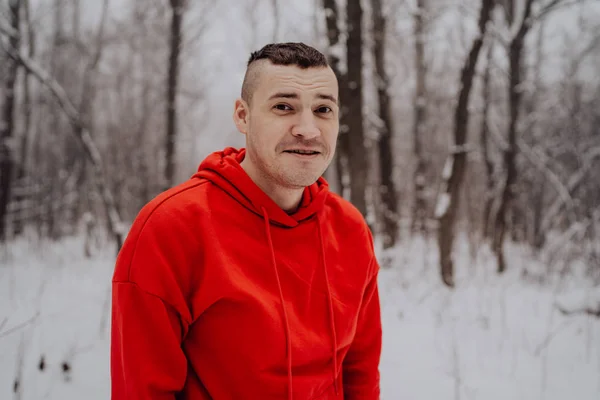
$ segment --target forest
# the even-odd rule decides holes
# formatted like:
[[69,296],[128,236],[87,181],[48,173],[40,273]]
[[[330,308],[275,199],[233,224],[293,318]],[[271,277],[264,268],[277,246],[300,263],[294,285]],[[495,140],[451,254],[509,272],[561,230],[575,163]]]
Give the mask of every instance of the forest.
[[[234,100],[239,94],[248,55],[269,42],[302,41],[324,52],[340,83],[340,129],[336,156],[325,176],[333,190],[351,201],[362,213],[373,232],[383,270],[395,268],[398,250],[418,240],[425,244],[420,253],[432,253],[437,285],[451,291],[460,286],[459,274],[471,274],[479,254],[487,252],[495,280],[517,268],[520,281],[544,283],[575,274],[591,288],[600,288],[600,101],[600,2],[593,0],[214,0],[1,0],[0,11],[0,251],[5,253],[2,263],[10,264],[10,250],[25,242],[30,249],[80,237],[84,260],[108,253],[114,259],[138,210],[159,193],[190,178],[205,155],[227,146],[243,147],[244,142],[231,120]],[[571,308],[555,307],[564,315],[600,319],[600,295],[597,301]],[[534,262],[511,263],[517,253]],[[0,312],[0,342],[4,331]]]
[[9,0],[2,8],[2,86],[0,240],[18,236],[29,226],[42,237],[54,240],[82,229],[101,229],[120,246],[127,228],[141,206],[163,190],[185,180],[199,161],[198,138],[230,133],[229,108],[207,111],[210,63],[195,64],[211,52],[205,40],[211,20],[233,7],[243,8],[253,45],[258,47],[262,20],[274,21],[264,43],[295,37],[325,51],[339,80],[342,103],[337,159],[326,175],[334,189],[349,199],[364,214],[385,249],[414,234],[435,237],[440,256],[440,276],[446,285],[453,286],[452,250],[455,237],[464,232],[474,246],[489,245],[496,255],[498,273],[507,269],[503,247],[508,240],[555,251],[573,241],[589,257],[591,274],[600,279],[597,237],[600,200],[600,181],[591,177],[600,163],[599,36],[598,4],[591,1],[550,0],[426,1],[315,2],[308,11],[312,30],[300,34],[286,33],[286,5],[276,0],[216,3],[179,1],[133,1],[110,8],[108,0],[95,5],[99,19],[90,24],[85,2],[65,0],[39,2]]

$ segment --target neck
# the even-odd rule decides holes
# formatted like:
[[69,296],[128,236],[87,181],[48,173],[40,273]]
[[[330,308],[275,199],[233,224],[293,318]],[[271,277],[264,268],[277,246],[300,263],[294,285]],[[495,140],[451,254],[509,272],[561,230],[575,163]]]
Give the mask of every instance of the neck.
[[289,188],[283,187],[272,180],[263,175],[246,156],[241,163],[242,167],[249,176],[263,192],[267,194],[275,203],[285,211],[289,213],[294,212],[298,207],[301,201],[304,190],[304,188]]

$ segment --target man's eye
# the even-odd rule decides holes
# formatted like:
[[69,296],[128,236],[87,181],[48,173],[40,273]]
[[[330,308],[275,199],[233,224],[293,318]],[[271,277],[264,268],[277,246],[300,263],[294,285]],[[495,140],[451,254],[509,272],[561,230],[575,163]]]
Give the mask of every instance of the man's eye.
[[287,111],[291,110],[291,107],[285,104],[279,104],[274,107],[277,109],[283,111]]
[[332,109],[330,107],[324,106],[319,108],[318,107],[317,112],[322,113],[327,113],[332,112]]

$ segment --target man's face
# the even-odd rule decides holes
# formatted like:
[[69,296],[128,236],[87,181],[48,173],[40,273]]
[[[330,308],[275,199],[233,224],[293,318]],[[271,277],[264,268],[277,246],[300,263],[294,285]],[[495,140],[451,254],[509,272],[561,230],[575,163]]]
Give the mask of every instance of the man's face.
[[274,65],[267,61],[261,61],[260,70],[249,105],[240,98],[236,103],[234,119],[239,130],[246,135],[246,156],[256,172],[273,184],[286,188],[295,189],[311,185],[322,175],[333,158],[339,128],[338,89],[337,79],[331,68],[325,67],[303,69],[299,67]]

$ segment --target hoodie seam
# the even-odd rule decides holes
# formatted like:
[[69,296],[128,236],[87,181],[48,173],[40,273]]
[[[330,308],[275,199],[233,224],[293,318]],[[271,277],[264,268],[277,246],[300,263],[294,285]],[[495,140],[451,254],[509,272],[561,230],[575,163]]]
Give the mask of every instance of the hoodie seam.
[[155,212],[167,201],[178,195],[183,193],[189,190],[197,188],[200,186],[210,182],[207,180],[196,183],[192,186],[187,187],[179,190],[163,199],[150,210],[142,225],[138,234],[135,239],[134,247],[132,251],[132,254],[127,267],[127,281],[131,282],[131,273],[133,261],[135,257],[138,248],[139,240],[145,229],[150,219]]
[[167,306],[173,309],[182,320],[188,327],[192,323],[186,319],[177,309],[176,307],[162,297],[147,290],[142,287],[136,282],[128,280],[113,280],[112,284],[126,284],[134,286],[142,292],[150,296],[154,297],[158,299]]

